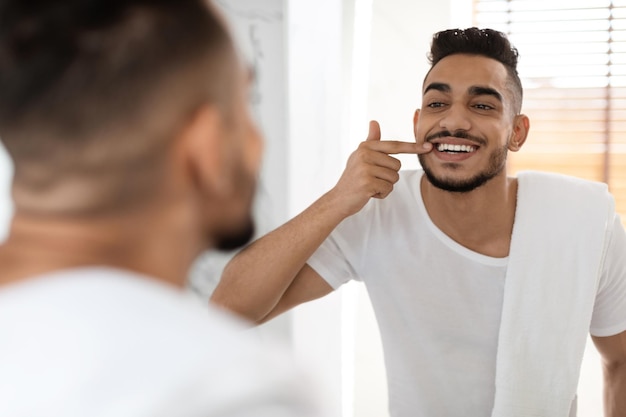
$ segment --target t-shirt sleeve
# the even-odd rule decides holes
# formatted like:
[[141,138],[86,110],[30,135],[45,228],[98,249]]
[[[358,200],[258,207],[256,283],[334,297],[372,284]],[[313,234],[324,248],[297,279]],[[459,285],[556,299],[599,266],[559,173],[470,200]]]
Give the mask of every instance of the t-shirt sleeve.
[[600,280],[591,323],[590,332],[593,336],[604,337],[618,334],[626,330],[626,232],[618,215],[616,215],[607,247],[603,270]]
[[362,211],[346,219],[336,228],[311,257],[306,263],[317,272],[333,289],[337,289],[342,285],[351,280],[360,280],[355,266],[360,263],[359,257],[363,255],[363,235],[367,234],[366,230],[368,226],[367,215],[369,206],[366,206]]

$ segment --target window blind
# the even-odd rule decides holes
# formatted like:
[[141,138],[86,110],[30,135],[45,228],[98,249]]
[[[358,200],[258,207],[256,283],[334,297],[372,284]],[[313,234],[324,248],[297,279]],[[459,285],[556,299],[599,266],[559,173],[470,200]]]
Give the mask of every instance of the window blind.
[[626,225],[626,0],[474,0],[474,22],[476,26],[497,29],[507,34],[520,53],[518,68],[524,88],[523,112],[529,116],[531,124],[529,137],[521,152],[510,154],[509,164],[511,172],[527,169],[559,172],[607,183],[616,199],[617,209]]

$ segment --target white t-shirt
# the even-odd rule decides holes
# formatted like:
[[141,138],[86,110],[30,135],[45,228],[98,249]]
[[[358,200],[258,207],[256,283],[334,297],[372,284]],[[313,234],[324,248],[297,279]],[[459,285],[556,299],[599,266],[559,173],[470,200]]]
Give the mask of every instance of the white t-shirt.
[[106,268],[89,268],[63,271],[0,288],[0,417],[272,417],[319,416],[316,394],[311,392],[312,384],[282,349],[268,351],[268,346],[261,347],[241,322],[214,308],[207,308],[191,295],[142,276]]
[[[496,355],[508,258],[493,258],[476,253],[458,244],[436,227],[427,214],[420,192],[421,171],[403,171],[392,193],[384,200],[373,199],[358,213],[343,221],[308,262],[334,289],[351,279],[364,281],[368,291],[381,332],[388,378],[390,413],[395,417],[435,416],[440,417],[489,416],[494,403]],[[592,318],[591,333],[598,336],[608,336],[626,330],[626,243],[626,235],[618,217],[616,217]]]

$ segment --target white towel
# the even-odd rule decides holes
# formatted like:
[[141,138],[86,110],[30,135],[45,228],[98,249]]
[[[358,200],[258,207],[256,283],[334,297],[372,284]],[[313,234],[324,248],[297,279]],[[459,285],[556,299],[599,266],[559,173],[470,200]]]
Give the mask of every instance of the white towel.
[[605,185],[554,174],[523,172],[518,177],[518,199],[506,278],[497,358],[495,402],[492,417],[564,417],[576,415],[576,390],[606,245],[605,239],[608,223],[614,219],[614,202]]

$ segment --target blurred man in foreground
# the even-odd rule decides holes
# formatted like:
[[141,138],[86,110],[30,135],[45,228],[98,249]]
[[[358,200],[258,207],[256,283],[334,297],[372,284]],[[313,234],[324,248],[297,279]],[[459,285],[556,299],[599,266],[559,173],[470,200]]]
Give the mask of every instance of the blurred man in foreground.
[[200,0],[72,1],[1,1],[0,6],[0,136],[15,165],[13,188],[15,214],[7,241],[0,248],[0,416],[204,416],[317,416],[301,377],[287,358],[260,349],[242,330],[242,324],[225,313],[199,305],[182,290],[191,261],[205,248],[233,248],[247,242],[253,231],[250,209],[261,152],[261,139],[249,116],[246,101],[247,75],[240,65],[224,22],[210,5]]

